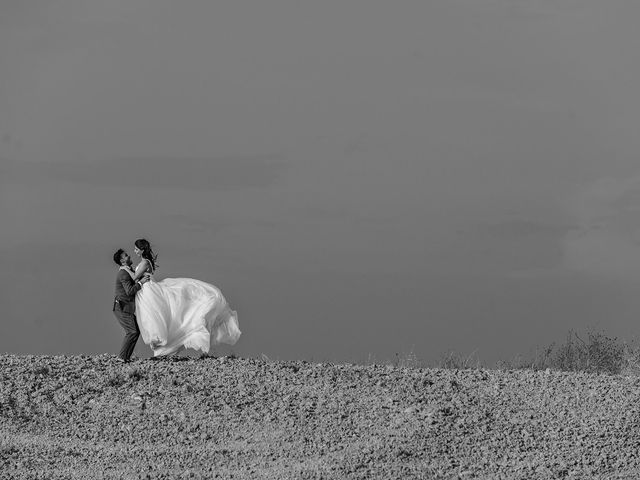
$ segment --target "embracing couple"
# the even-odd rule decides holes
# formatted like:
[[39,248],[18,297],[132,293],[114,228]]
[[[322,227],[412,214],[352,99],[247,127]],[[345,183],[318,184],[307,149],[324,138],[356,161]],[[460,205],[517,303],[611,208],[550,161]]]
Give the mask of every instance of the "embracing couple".
[[122,249],[118,249],[113,256],[114,261],[119,267],[115,288],[115,295],[113,309],[114,314],[125,331],[125,335],[118,358],[122,362],[129,362],[139,336],[149,345],[155,357],[166,355],[188,348],[208,353],[211,345],[220,343],[235,344],[241,334],[238,324],[237,313],[230,308],[219,289],[211,284],[189,278],[166,278],[158,283],[153,277],[157,267],[156,261],[157,257],[147,239],[137,239],[134,244],[134,253],[140,258],[140,262],[134,267],[130,256]]

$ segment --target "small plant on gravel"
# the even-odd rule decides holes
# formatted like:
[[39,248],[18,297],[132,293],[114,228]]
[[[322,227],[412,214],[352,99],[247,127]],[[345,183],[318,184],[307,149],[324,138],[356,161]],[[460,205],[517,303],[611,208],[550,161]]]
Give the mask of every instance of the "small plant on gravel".
[[34,369],[33,372],[34,375],[39,375],[48,376],[51,372],[50,368],[47,366],[42,366]]
[[0,413],[4,415],[11,416],[25,421],[29,421],[33,414],[34,410],[32,405],[22,403],[14,396],[13,392],[9,392],[8,396],[6,396],[4,400],[0,405]]
[[2,409],[2,413],[6,413],[17,414],[19,409],[18,402],[11,391],[1,404]]
[[6,446],[0,446],[0,458],[7,458],[13,455],[17,455],[21,453],[21,450],[16,447],[17,446],[12,445],[8,445]]
[[110,375],[107,381],[107,385],[114,387],[118,387],[124,384],[126,381],[122,375],[118,374],[114,374]]
[[138,368],[135,368],[128,372],[128,378],[134,381],[138,381],[144,378],[145,377],[143,372]]

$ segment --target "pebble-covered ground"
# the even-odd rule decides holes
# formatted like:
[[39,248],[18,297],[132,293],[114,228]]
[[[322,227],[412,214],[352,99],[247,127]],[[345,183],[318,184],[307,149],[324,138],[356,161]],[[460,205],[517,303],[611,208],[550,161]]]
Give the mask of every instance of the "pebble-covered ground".
[[140,360],[123,366],[112,356],[30,356],[0,355],[0,479],[184,478],[267,478],[271,479],[350,478],[481,478],[485,479],[606,478],[640,478],[640,378],[545,371],[451,370],[263,361],[255,359],[211,358]]

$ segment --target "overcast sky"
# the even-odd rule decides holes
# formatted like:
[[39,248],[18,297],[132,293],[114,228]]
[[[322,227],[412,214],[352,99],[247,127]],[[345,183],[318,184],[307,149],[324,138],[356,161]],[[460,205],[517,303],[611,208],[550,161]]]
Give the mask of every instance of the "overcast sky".
[[[0,4],[0,263],[0,351],[27,353],[117,353],[123,332],[110,311],[115,276],[112,251],[145,236],[159,252],[158,277],[191,277],[217,284],[238,313],[243,336],[233,350],[238,355],[340,361],[384,360],[413,350],[421,359],[434,360],[447,350],[472,353],[491,363],[563,339],[569,329],[594,327],[629,340],[640,334],[640,45],[637,29],[640,3],[618,0],[469,0],[417,1],[349,0],[299,1],[5,0]],[[148,348],[139,341],[137,355],[148,356]]]

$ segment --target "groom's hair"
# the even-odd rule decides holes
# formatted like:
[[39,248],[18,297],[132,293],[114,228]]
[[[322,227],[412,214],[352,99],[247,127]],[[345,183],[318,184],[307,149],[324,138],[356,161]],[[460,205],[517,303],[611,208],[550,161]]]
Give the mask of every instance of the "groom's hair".
[[124,250],[120,248],[114,253],[113,258],[114,262],[119,266],[121,266],[121,257],[122,255],[125,251]]

